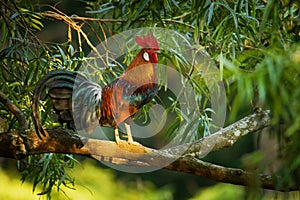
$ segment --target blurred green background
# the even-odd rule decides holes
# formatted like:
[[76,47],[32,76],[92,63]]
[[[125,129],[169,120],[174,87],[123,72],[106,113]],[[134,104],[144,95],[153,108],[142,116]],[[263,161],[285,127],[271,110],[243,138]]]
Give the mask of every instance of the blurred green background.
[[[195,176],[178,173],[174,173],[166,171],[154,172],[146,174],[133,174],[119,173],[111,169],[101,166],[95,161],[89,160],[85,160],[70,171],[70,175],[74,177],[76,181],[76,185],[73,189],[62,187],[60,192],[54,190],[51,197],[56,200],[67,199],[78,200],[76,199],[87,200],[105,200],[109,199],[144,200],[171,200],[175,199],[206,200],[213,200],[252,199],[261,199],[265,200],[278,199],[299,199],[299,194],[296,192],[286,195],[279,193],[275,195],[273,191],[264,191],[264,196],[248,196],[248,191],[245,187],[221,183],[214,183]],[[13,162],[2,161],[2,165],[7,162],[6,168],[2,166],[0,173],[0,198],[8,200],[31,200],[46,199],[46,196],[39,196],[36,192],[32,193],[32,183],[27,182],[21,183],[19,174]],[[41,187],[36,190],[39,191]]]

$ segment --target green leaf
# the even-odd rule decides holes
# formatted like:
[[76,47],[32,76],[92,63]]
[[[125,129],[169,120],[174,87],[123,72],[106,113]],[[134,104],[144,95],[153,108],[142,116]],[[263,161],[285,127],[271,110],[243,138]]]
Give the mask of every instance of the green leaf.
[[209,25],[212,19],[214,10],[214,3],[211,3],[209,7],[209,11],[207,21],[207,25]]
[[236,13],[234,11],[228,4],[220,2],[217,2],[217,5],[219,5],[223,6],[230,12],[232,17],[234,21],[235,29],[238,30],[238,25],[239,27],[238,22],[238,21]]

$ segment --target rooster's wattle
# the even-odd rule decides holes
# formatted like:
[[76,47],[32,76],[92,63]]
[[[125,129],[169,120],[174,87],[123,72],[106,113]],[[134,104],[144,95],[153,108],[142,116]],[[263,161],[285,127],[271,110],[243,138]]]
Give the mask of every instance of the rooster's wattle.
[[131,62],[123,74],[109,84],[102,88],[96,83],[89,80],[80,73],[62,70],[56,70],[51,72],[40,79],[34,91],[32,103],[33,119],[36,131],[39,137],[45,136],[45,132],[41,124],[40,118],[39,103],[41,99],[45,100],[46,97],[50,97],[59,122],[66,123],[68,127],[78,130],[84,130],[91,133],[98,125],[103,126],[107,125],[114,128],[116,144],[120,142],[118,127],[120,123],[125,122],[125,126],[128,137],[128,143],[133,144],[132,137],[127,119],[133,116],[141,107],[149,102],[156,94],[158,88],[156,66],[158,62],[157,52],[159,49],[158,40],[149,34],[146,36],[138,36],[134,39],[142,49]]

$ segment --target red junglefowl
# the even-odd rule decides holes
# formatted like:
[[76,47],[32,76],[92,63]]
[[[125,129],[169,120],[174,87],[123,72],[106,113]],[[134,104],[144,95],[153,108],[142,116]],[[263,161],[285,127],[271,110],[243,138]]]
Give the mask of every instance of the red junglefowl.
[[114,128],[115,138],[116,143],[119,144],[120,140],[118,129],[120,123],[124,122],[128,138],[127,142],[131,144],[134,143],[131,133],[129,123],[129,118],[133,116],[141,107],[153,99],[158,91],[156,65],[158,62],[157,52],[159,51],[159,47],[157,39],[149,34],[146,36],[138,36],[134,39],[142,49],[131,62],[123,74],[109,84],[102,88],[96,83],[89,80],[82,74],[75,72],[60,70],[53,71],[41,78],[34,91],[32,103],[33,120],[37,135],[41,138],[46,135],[40,121],[39,101],[44,99],[50,97],[59,122],[66,123],[68,127],[78,130],[84,130],[87,132],[93,132],[97,125],[104,126],[110,126]]

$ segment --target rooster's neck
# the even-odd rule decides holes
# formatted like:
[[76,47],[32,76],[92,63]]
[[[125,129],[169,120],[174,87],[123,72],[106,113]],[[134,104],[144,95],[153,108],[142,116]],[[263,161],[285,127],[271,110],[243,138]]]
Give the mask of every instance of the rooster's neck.
[[150,61],[146,61],[142,55],[146,52],[143,48],[138,54],[132,61],[128,67],[125,72],[121,77],[125,80],[133,84],[139,85],[139,86],[148,84],[153,83],[157,83],[157,79],[156,64],[158,63],[151,63]]

